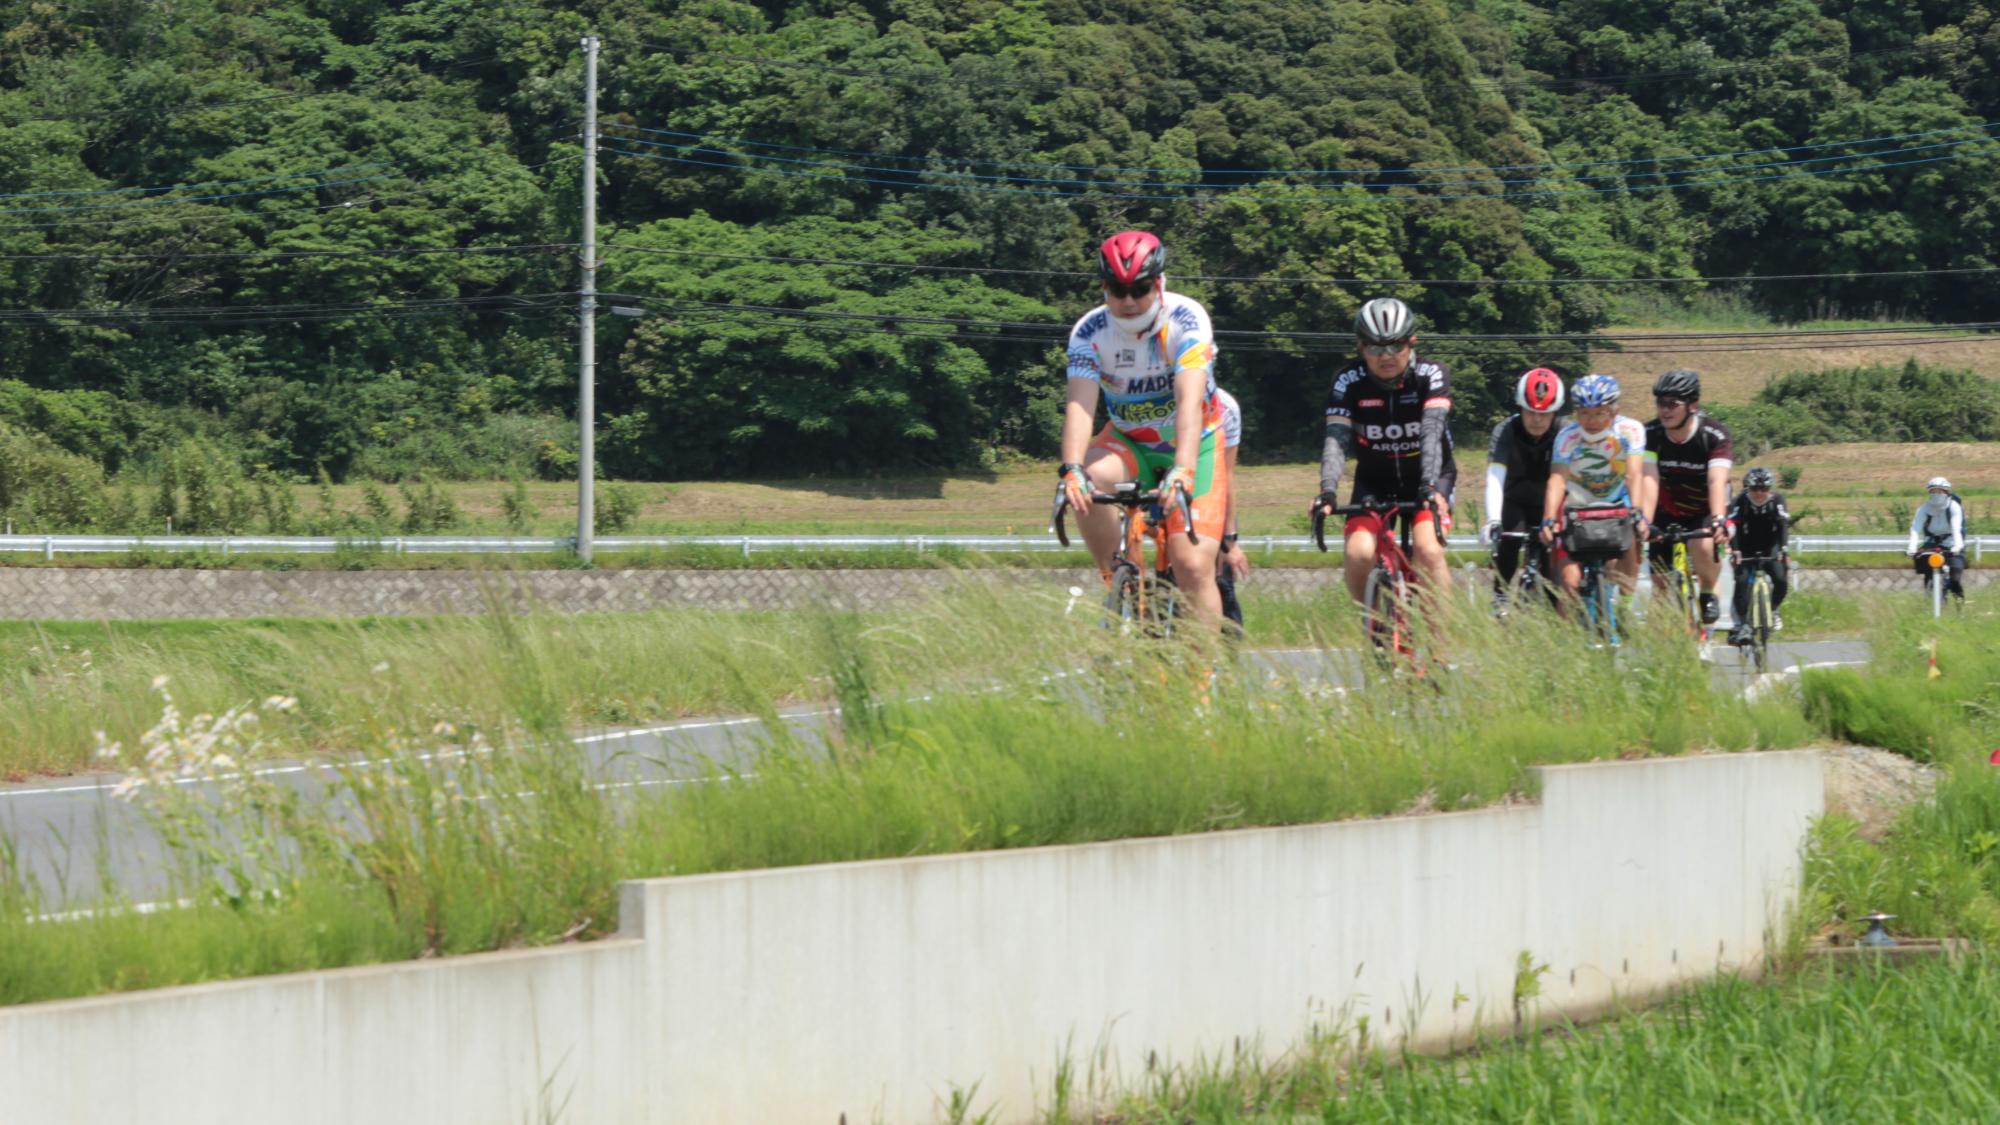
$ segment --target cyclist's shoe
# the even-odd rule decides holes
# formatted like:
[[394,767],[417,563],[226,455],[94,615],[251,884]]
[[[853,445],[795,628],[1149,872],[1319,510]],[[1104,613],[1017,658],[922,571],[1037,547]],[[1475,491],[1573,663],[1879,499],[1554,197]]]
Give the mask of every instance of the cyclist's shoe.
[[1509,612],[1508,597],[1504,590],[1496,589],[1493,596],[1492,616],[1497,619],[1503,619],[1507,617]]
[[1774,610],[1772,616],[1772,623],[1771,628],[1774,633],[1783,629],[1783,622],[1782,615]]
[[1719,619],[1719,605],[1715,594],[1705,592],[1700,595],[1700,602],[1701,618],[1703,626],[1714,626]]
[[1742,623],[1737,623],[1731,627],[1728,638],[1728,643],[1735,646],[1747,645],[1751,639],[1751,632],[1748,626]]

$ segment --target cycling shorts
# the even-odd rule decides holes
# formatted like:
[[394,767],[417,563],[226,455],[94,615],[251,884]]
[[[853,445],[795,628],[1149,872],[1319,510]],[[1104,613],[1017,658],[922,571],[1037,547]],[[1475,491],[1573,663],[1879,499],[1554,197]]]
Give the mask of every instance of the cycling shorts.
[[[1439,524],[1435,531],[1441,539],[1451,531],[1456,476],[1455,471],[1446,474],[1437,487],[1435,508],[1424,508],[1415,513],[1414,522],[1417,526],[1427,522]],[[1364,482],[1358,481],[1349,503],[1358,504],[1370,501],[1395,501],[1414,502],[1419,498],[1414,486],[1406,489],[1386,488],[1379,490],[1368,488]],[[1389,524],[1378,514],[1348,516],[1344,528],[1344,536],[1350,536],[1359,531],[1369,531],[1379,539],[1388,534]]]
[[[1196,533],[1205,541],[1219,541],[1225,532],[1229,492],[1228,464],[1221,451],[1221,430],[1215,427],[1203,435],[1197,454],[1196,475],[1191,507]],[[1175,454],[1136,443],[1108,425],[1092,441],[1090,449],[1108,451],[1118,456],[1123,466],[1125,479],[1138,482],[1142,490],[1156,487],[1175,464]],[[1185,533],[1185,523],[1178,509],[1169,504],[1168,532],[1172,534]]]

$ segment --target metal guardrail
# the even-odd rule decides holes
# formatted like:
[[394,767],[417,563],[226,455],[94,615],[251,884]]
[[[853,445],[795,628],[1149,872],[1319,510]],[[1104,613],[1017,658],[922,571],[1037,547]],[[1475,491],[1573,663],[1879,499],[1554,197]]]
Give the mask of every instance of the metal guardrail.
[[[142,551],[210,551],[225,557],[238,554],[333,553],[342,549],[399,554],[529,554],[573,551],[575,539],[568,537],[425,536],[343,537],[217,536],[116,536],[0,534],[0,554],[39,554],[50,560],[61,554],[112,554]],[[739,549],[744,556],[769,551],[822,551],[909,550],[919,554],[939,549],[997,552],[1055,552],[1064,550],[1051,536],[891,535],[813,536],[687,535],[602,537],[592,540],[597,551],[607,552],[698,546]],[[1904,536],[1794,536],[1790,539],[1794,554],[1878,552],[1901,553],[1908,542]],[[1246,537],[1241,541],[1248,552],[1269,554],[1279,550],[1311,550],[1312,540],[1302,535]],[[1454,535],[1447,540],[1451,549],[1476,550],[1480,546],[1475,535]],[[1988,539],[2000,548],[2000,537],[1968,537],[1968,554],[1978,560]]]

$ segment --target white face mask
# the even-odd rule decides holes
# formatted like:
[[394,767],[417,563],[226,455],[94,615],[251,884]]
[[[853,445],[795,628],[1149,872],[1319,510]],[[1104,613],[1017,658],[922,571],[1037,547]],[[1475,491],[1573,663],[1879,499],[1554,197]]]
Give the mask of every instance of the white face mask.
[[1164,301],[1156,293],[1153,305],[1145,312],[1133,317],[1110,316],[1111,321],[1120,331],[1133,335],[1142,335],[1149,331],[1156,323]]

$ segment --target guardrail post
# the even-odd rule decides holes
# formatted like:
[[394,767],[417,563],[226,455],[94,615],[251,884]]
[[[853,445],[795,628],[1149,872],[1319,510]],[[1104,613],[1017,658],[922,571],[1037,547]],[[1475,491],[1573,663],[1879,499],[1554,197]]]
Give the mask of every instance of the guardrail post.
[[53,536],[49,536],[45,539],[44,556],[46,561],[53,561],[55,554],[55,540]]
[[403,555],[405,550],[405,543],[403,537],[395,537],[395,553],[399,556]]
[[751,542],[749,537],[745,536],[742,540],[741,548],[743,558],[747,560],[751,554]]
[[1274,551],[1275,541],[1274,536],[1267,535],[1264,540],[1264,555],[1267,560],[1273,555]]
[[222,556],[226,559],[230,557],[231,551],[231,541],[229,537],[225,536],[222,540],[221,547]]
[[916,545],[915,550],[920,557],[924,552],[925,548],[925,536],[918,535],[915,541]]

